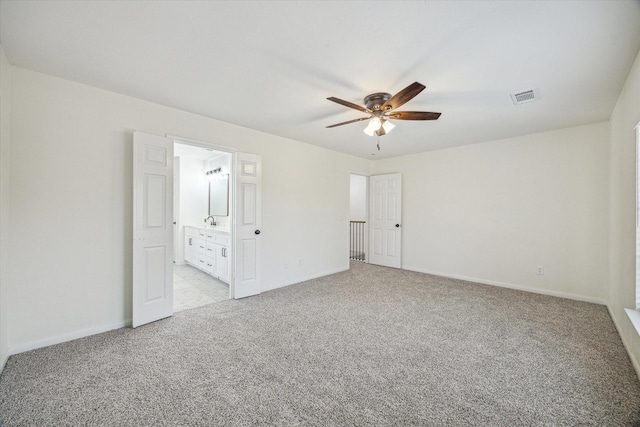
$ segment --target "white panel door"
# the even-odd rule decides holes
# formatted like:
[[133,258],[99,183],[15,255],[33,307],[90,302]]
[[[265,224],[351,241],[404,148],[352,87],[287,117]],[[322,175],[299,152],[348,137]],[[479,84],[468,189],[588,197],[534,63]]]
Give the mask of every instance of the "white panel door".
[[401,268],[401,207],[402,185],[401,174],[370,176],[370,204],[369,263],[398,268]]
[[235,153],[236,160],[235,165],[235,240],[233,245],[235,265],[235,274],[233,298],[237,299],[261,293],[261,158],[257,155],[242,153]]
[[172,281],[173,259],[173,141],[166,138],[134,131],[133,146],[133,181],[134,185],[133,228],[133,299],[132,322],[134,327],[173,315],[173,285]]

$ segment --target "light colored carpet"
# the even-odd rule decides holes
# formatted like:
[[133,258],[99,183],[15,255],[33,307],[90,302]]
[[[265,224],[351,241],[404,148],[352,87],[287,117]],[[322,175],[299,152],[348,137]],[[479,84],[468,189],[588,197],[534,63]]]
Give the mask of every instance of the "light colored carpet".
[[640,385],[605,307],[602,306],[352,262],[352,270],[237,301],[231,300],[179,313],[173,317],[134,330],[126,328],[10,357],[0,380],[0,414],[8,425],[257,425],[480,425],[484,426],[577,425],[612,426],[636,424],[640,414]]

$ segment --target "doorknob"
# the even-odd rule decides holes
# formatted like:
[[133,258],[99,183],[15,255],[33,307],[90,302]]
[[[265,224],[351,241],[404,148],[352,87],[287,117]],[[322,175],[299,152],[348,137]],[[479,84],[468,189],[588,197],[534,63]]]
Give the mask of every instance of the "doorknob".
[[255,233],[257,235],[258,235],[262,232],[259,230],[255,230],[254,234]]
[[400,227],[400,224],[395,224],[395,227],[398,228]]

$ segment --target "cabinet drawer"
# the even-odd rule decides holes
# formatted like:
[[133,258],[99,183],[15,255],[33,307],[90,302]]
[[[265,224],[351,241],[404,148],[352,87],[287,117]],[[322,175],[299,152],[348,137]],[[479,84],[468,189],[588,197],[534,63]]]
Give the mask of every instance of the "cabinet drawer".
[[216,258],[207,256],[206,258],[205,256],[205,271],[209,273],[210,274],[214,274],[215,270],[215,259]]
[[215,256],[215,244],[212,242],[207,241],[205,246],[205,250],[206,256],[210,256],[211,257]]

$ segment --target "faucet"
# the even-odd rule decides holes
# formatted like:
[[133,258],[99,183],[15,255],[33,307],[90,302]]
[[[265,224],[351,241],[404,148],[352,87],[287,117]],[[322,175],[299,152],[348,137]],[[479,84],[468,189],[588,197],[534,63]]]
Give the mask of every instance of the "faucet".
[[214,217],[210,215],[204,220],[205,222],[206,223],[209,219],[210,221],[210,225],[213,226],[217,225],[217,224]]

